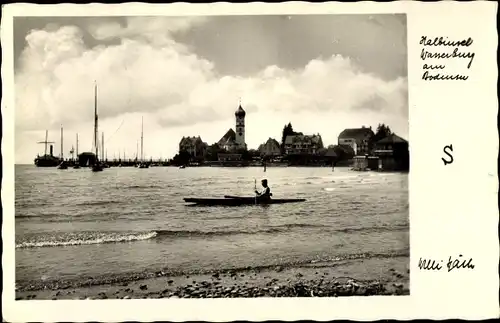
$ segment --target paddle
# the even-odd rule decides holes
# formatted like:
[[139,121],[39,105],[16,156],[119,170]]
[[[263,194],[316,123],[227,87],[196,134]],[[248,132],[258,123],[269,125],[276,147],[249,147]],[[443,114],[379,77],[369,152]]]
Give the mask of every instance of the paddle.
[[257,204],[257,199],[256,184],[256,180],[254,177],[254,186],[255,200],[255,204]]

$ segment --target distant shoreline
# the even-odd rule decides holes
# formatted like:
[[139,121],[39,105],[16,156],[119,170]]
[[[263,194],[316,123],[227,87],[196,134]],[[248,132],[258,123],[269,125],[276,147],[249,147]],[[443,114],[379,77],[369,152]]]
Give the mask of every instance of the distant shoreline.
[[[185,166],[185,168],[264,168],[264,165],[247,165],[241,166],[233,165],[235,166],[223,165],[198,165],[194,166]],[[266,165],[266,168],[327,168],[331,169],[332,166],[320,165]],[[352,171],[361,172],[369,172],[392,173],[409,173],[409,170],[369,170],[371,169],[363,170],[354,170]],[[37,167],[33,164],[15,164],[14,166],[33,166],[33,168],[58,169],[56,167]],[[150,168],[161,168],[165,167],[174,168],[178,168],[181,166],[167,165],[159,165],[157,166],[150,166]],[[332,168],[334,169],[352,169],[352,165],[339,165]],[[135,166],[131,165],[129,166],[121,166],[123,167],[113,166],[109,168],[135,168]],[[88,168],[90,167],[81,167],[80,171]]]
[[[207,167],[205,168],[214,167],[236,168],[258,167],[263,168],[263,165],[251,165],[239,166],[217,165],[200,165],[196,166],[185,166],[190,168],[201,167]],[[319,167],[326,168],[332,168],[332,166],[322,165],[273,165],[267,164],[266,167],[282,168],[287,167],[310,167],[321,168]],[[33,164],[15,164],[15,166],[31,166],[39,168],[57,168],[56,166],[52,167],[38,167]],[[152,166],[152,168],[161,167],[180,167],[173,165],[161,165],[157,166]],[[335,166],[335,168],[347,168],[352,166],[343,165],[341,166]],[[122,166],[122,168],[129,168],[135,166]],[[111,168],[118,168],[116,165]],[[83,169],[88,167],[80,167]]]

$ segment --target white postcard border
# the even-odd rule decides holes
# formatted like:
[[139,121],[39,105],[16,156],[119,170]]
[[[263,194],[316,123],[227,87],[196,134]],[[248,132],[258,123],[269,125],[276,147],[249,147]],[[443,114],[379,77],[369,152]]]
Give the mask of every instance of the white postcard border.
[[[82,5],[69,4],[47,5],[16,4],[4,6],[1,31],[3,52],[2,72],[3,92],[2,102],[3,128],[2,148],[3,166],[2,195],[3,217],[2,237],[4,254],[2,258],[4,287],[2,297],[4,317],[10,321],[107,321],[195,320],[216,321],[243,320],[319,320],[346,319],[360,320],[429,318],[436,319],[454,318],[475,319],[498,317],[498,176],[497,172],[498,140],[496,121],[498,106],[496,87],[498,74],[496,58],[497,43],[496,18],[497,4],[493,2],[477,2],[459,3],[448,1],[431,3],[399,1],[387,3],[366,2],[313,4],[304,2],[232,4],[228,3],[151,5],[137,3],[113,5],[98,4]],[[15,250],[14,235],[14,102],[12,37],[14,16],[93,16],[105,15],[240,15],[263,14],[355,14],[406,13],[408,28],[408,67],[411,169],[410,174],[410,296],[389,296],[330,298],[205,299],[103,300],[14,301]],[[470,70],[470,80],[464,83],[439,81],[425,82],[421,80],[422,69],[420,37],[425,35],[464,39],[473,37],[476,58]],[[460,253],[472,258],[476,266],[473,271],[435,272],[418,271],[419,257],[446,258]],[[456,163],[445,167],[441,161],[443,145],[454,144]],[[474,157],[465,151],[474,151]]]

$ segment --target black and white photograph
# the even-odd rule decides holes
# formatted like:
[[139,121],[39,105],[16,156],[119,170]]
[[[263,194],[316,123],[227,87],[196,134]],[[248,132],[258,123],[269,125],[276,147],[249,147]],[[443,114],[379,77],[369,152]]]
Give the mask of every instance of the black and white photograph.
[[391,295],[410,295],[409,187],[410,157],[408,82],[407,15],[399,13],[369,14],[334,14],[163,16],[98,16],[18,16],[13,18],[13,48],[15,115],[15,300],[210,298],[331,297]]

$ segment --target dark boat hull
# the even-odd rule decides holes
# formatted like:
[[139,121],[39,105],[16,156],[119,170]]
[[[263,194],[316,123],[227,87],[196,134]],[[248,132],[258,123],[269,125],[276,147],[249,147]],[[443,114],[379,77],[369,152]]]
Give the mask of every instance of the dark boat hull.
[[216,198],[184,198],[184,201],[188,203],[194,203],[195,205],[214,206],[230,206],[253,205],[259,205],[282,204],[291,203],[304,202],[306,199],[262,199],[251,197],[235,197],[233,198],[222,198],[224,199]]
[[61,160],[60,160],[56,157],[48,155],[44,155],[46,156],[41,156],[36,158],[34,162],[37,167],[56,167],[61,164]]
[[66,164],[62,163],[56,168],[59,169],[63,170],[68,169],[68,166]]

